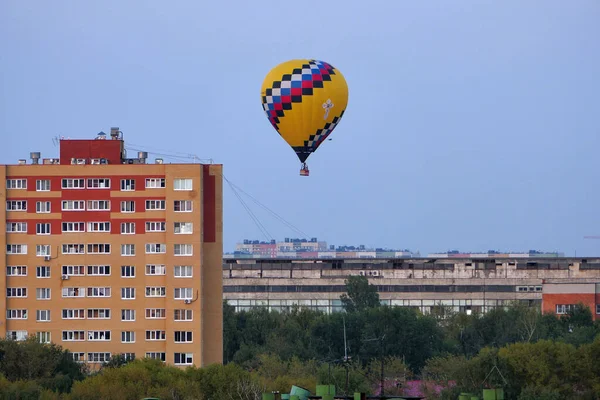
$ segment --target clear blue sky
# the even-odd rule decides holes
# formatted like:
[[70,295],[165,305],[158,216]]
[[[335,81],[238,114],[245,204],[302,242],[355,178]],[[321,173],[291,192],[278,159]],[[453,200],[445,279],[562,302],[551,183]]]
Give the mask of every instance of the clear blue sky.
[[[304,232],[334,244],[384,246],[432,252],[459,249],[464,251],[509,250],[560,250],[569,255],[600,255],[600,240],[584,240],[583,235],[600,235],[600,4],[597,0],[559,1],[324,1],[320,2],[250,1],[38,1],[4,0],[0,4],[0,134],[6,143],[0,147],[0,163],[12,163],[36,150],[48,157],[58,153],[51,140],[56,134],[83,139],[119,125],[127,142],[171,152],[191,153],[223,163],[226,177]],[[317,58],[331,63],[345,75],[350,91],[348,110],[329,140],[309,158],[311,177],[300,177],[297,156],[270,126],[260,104],[260,83],[275,64],[292,58]],[[232,250],[236,242],[245,238],[265,239],[228,186],[224,187],[225,250]],[[298,235],[245,197],[249,205],[275,239]]]

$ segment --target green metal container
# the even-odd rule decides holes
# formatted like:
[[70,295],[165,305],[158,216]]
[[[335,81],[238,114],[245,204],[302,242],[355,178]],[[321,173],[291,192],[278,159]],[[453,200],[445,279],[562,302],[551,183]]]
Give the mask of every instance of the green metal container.
[[458,399],[461,400],[471,400],[471,396],[475,395],[472,393],[461,393]]
[[332,394],[324,394],[321,396],[322,400],[334,400],[334,395]]
[[496,400],[496,389],[483,389],[483,400]]
[[366,399],[366,395],[365,393],[355,392],[354,395],[354,400],[364,400]]
[[336,389],[335,385],[317,385],[316,388],[316,394],[317,396],[321,396],[326,394],[330,394],[335,395],[336,393]]
[[480,400],[479,396],[475,395],[473,396],[472,397],[471,395],[470,400]]
[[504,392],[503,388],[496,388],[496,400],[503,400],[505,399]]
[[273,393],[263,393],[262,396],[262,400],[275,400],[275,394]]
[[289,395],[297,395],[299,399],[300,400],[307,400],[308,396],[312,395],[311,394],[310,391],[304,388],[297,386],[293,385]]

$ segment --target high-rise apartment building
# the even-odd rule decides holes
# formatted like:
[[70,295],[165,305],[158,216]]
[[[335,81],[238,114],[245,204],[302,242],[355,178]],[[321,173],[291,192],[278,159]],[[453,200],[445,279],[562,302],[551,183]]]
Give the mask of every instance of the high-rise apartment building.
[[127,158],[122,135],[118,128],[112,128],[110,136],[101,133],[93,140],[60,140],[60,158],[40,159],[40,153],[31,153],[31,163],[20,159],[17,165],[0,165],[0,196],[5,204],[0,215],[0,243],[5,252],[2,259],[0,309],[0,335],[19,340],[34,334],[41,342],[54,342],[69,350],[76,360],[98,364],[119,353],[129,358],[153,357],[177,365],[203,365],[222,362],[222,166],[211,164],[166,164],[160,159],[147,163],[147,153],[139,152],[137,158]]

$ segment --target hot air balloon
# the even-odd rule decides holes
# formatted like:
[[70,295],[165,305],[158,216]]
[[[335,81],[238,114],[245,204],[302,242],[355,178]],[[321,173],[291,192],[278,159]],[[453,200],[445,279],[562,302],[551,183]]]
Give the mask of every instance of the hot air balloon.
[[326,62],[312,59],[297,59],[283,62],[272,69],[264,79],[261,90],[261,96],[263,108],[271,124],[280,135],[294,150],[302,164],[300,172],[300,176],[309,176],[309,171],[306,160],[332,132],[339,123],[346,109],[348,100],[348,89],[346,81],[340,71]]

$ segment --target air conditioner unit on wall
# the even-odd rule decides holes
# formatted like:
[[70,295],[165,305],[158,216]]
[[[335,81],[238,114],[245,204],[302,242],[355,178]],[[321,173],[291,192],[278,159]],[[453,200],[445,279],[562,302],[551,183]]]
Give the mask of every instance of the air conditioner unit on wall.
[[61,278],[63,280],[68,280],[70,279],[69,275],[62,275]]
[[191,304],[192,300],[191,302],[191,299],[185,299],[184,302],[186,304]]
[[44,256],[44,260],[46,261],[50,261],[51,260],[51,256],[47,255],[48,256]]

